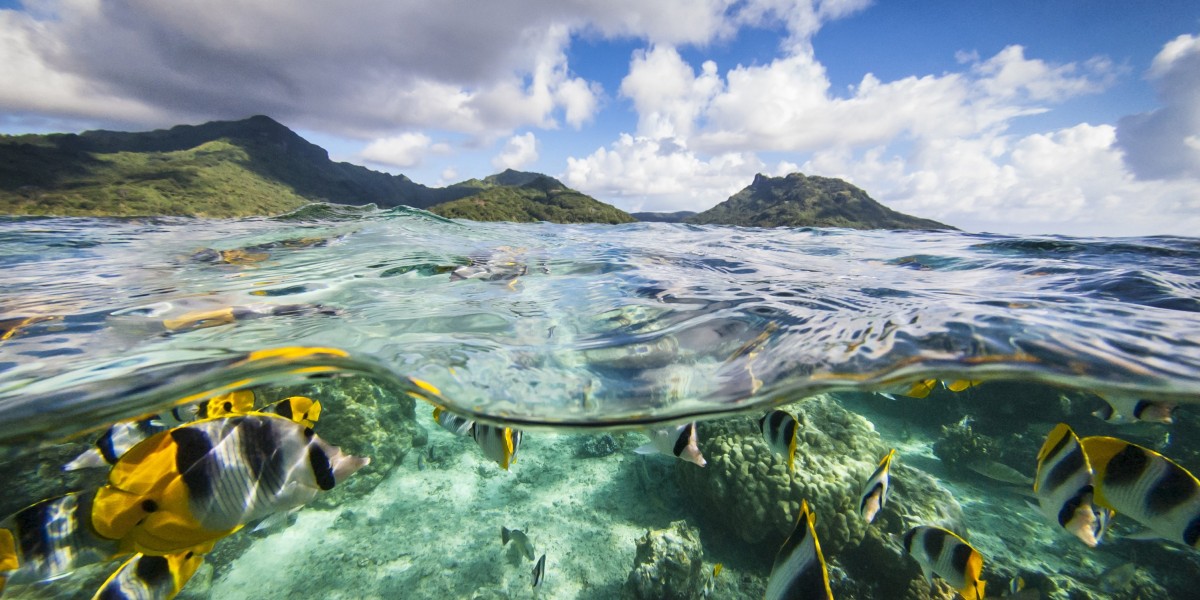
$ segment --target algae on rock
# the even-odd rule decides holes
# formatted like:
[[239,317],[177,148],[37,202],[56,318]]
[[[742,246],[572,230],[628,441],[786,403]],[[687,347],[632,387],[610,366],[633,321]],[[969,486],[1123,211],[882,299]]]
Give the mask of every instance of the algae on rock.
[[648,531],[638,542],[634,564],[622,592],[622,597],[631,600],[690,600],[697,597],[703,584],[703,551],[698,530],[681,521],[673,521],[668,529]]

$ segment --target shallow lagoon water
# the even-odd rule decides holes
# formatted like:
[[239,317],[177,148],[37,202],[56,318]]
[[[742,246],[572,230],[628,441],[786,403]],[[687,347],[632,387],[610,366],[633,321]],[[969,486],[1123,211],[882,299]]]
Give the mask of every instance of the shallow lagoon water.
[[[955,516],[925,504],[955,503],[995,593],[1020,574],[1045,597],[1171,597],[1200,571],[1193,551],[1157,541],[1115,538],[1092,551],[1049,525],[1014,486],[963,468],[973,452],[1032,476],[1037,448],[1054,423],[1065,420],[1083,435],[1116,435],[1158,450],[1190,469],[1200,468],[1200,427],[1190,403],[1200,397],[1200,241],[1186,238],[1090,239],[926,232],[722,228],[659,224],[618,226],[489,224],[448,221],[420,211],[313,206],[287,217],[238,221],[10,219],[0,222],[0,258],[7,280],[0,297],[0,436],[11,490],[5,513],[48,495],[102,483],[103,474],[62,473],[57,469],[108,424],[237,387],[253,389],[262,402],[301,392],[321,398],[326,408],[317,432],[334,443],[373,456],[373,465],[293,516],[282,530],[237,533],[222,541],[184,594],[196,597],[514,597],[611,598],[622,594],[641,536],[680,520],[695,529],[704,549],[690,558],[704,572],[725,564],[712,597],[761,597],[774,554],[794,519],[792,491],[828,497],[829,507],[812,498],[837,598],[934,597],[909,558],[887,555],[889,539],[922,515]],[[507,472],[431,420],[432,402],[478,420],[519,427],[526,433],[515,463]],[[879,526],[845,525],[846,506],[886,447],[899,447],[895,506]],[[810,439],[797,451],[812,469],[783,476],[752,422],[770,406],[805,412]],[[708,468],[631,451],[647,441],[640,428],[697,419]],[[1089,414],[1103,405],[1096,391],[1183,403],[1173,425],[1109,425]],[[48,585],[10,588],[18,597],[89,595],[115,565],[99,564]],[[511,557],[499,538],[500,526],[521,528],[548,559],[544,586],[530,589],[531,562]],[[881,396],[927,378],[986,382],[957,394],[940,387],[926,399]],[[756,516],[753,502],[722,511],[718,491],[754,481],[757,467],[771,483],[744,495],[774,506]],[[280,347],[329,348],[331,352],[247,360],[251,352]],[[1124,561],[1140,565],[1133,577],[1104,577]],[[928,501],[933,486],[949,500]]]

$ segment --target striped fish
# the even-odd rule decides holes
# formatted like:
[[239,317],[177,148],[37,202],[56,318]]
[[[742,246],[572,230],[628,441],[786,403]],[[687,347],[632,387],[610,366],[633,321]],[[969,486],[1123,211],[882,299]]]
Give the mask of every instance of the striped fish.
[[965,600],[984,600],[986,582],[980,579],[983,563],[982,555],[959,536],[943,528],[932,526],[919,526],[911,529],[904,535],[903,544],[905,551],[917,561],[921,568],[927,582],[932,586],[932,575],[935,574],[950,583]]
[[794,460],[798,436],[799,422],[792,414],[781,410],[773,410],[761,418],[759,424],[764,439],[773,452],[786,456],[789,472],[794,471]]
[[444,429],[449,432],[458,436],[464,436],[472,433],[473,421],[444,410],[440,407],[433,408],[433,419]]
[[63,467],[64,472],[86,468],[112,466],[126,452],[141,441],[165,430],[199,419],[247,413],[253,411],[255,396],[252,390],[240,390],[212,397],[208,401],[183,404],[148,418],[119,422],[109,427],[96,442],[93,448],[89,448]]
[[498,463],[503,469],[508,470],[510,466],[515,460],[515,456],[520,446],[522,435],[520,431],[505,427],[494,426],[480,423],[475,423],[472,429],[474,439],[486,457]]
[[814,527],[815,518],[806,500],[802,504],[795,528],[778,552],[770,574],[765,595],[765,600],[809,600],[820,599],[833,600],[829,582],[827,568]]
[[203,562],[203,554],[191,551],[163,556],[137,554],[121,565],[104,583],[94,595],[92,600],[171,600],[180,592]]
[[330,489],[368,463],[370,459],[348,456],[296,422],[274,415],[256,413],[205,420],[181,426],[148,438],[125,454],[111,470],[108,484],[97,492],[92,515],[94,528],[102,537],[121,540],[125,549],[154,554],[173,553],[224,537],[247,523],[310,502],[318,491]]
[[17,583],[37,582],[59,578],[83,566],[112,559],[119,554],[120,550],[116,541],[100,537],[90,526],[90,517],[95,493],[91,491],[67,494],[38,502],[0,521],[0,584],[5,580]]
[[1095,547],[1098,542],[1096,535],[1097,527],[1095,511],[1093,504],[1093,476],[1092,467],[1079,439],[1067,424],[1061,422],[1051,431],[1040,450],[1037,459],[1037,470],[1033,488],[1042,511],[1051,521],[1074,535],[1090,547]]
[[544,578],[545,568],[545,562],[546,556],[544,553],[538,560],[532,570],[532,587],[536,588],[540,586]]
[[1182,543],[1189,547],[1200,548],[1200,483],[1190,472],[1157,452],[1116,438],[1097,436],[1082,439],[1080,443],[1094,470],[1095,502],[1100,505],[1132,519],[1163,539]]
[[706,466],[706,461],[699,450],[695,422],[648,432],[651,442],[635,449],[637,454],[660,454],[669,455],[696,464],[701,467]]
[[1104,406],[1092,414],[1097,417],[1114,424],[1123,424],[1139,422],[1148,422],[1169,424],[1173,422],[1173,415],[1177,405],[1170,403],[1138,399],[1134,397],[1115,394],[1098,394],[1105,402]]
[[867,523],[871,523],[877,514],[886,504],[890,489],[890,465],[896,452],[893,448],[880,462],[877,468],[868,479],[860,495],[858,508],[860,514]]
[[319,420],[322,408],[320,402],[304,396],[292,396],[269,405],[260,410],[263,412],[278,415],[311,429]]

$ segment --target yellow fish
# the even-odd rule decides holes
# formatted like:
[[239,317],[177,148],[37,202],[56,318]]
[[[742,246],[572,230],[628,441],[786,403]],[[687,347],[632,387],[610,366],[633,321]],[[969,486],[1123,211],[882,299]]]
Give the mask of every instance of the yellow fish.
[[127,452],[110,471],[109,483],[98,490],[91,517],[96,531],[105,538],[121,540],[123,549],[150,554],[169,554],[222,538],[250,522],[310,502],[319,491],[330,489],[368,463],[370,459],[348,456],[298,423],[272,414],[254,413],[246,415],[210,419],[184,425],[148,438]]

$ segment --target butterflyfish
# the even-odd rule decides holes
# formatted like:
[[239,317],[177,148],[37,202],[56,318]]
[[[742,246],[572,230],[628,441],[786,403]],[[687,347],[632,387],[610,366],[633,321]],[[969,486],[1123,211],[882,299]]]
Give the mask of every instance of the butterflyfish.
[[306,396],[292,396],[276,402],[265,407],[260,412],[275,414],[295,422],[307,428],[312,428],[319,420],[322,408],[321,403]]
[[794,530],[781,547],[776,556],[768,581],[765,596],[765,600],[832,600],[827,568],[814,527],[815,518],[806,500],[802,504]]
[[536,588],[540,586],[544,578],[545,570],[545,562],[546,556],[544,553],[538,560],[532,569],[532,587]]
[[63,466],[63,470],[70,471],[86,468],[111,466],[126,452],[138,443],[150,436],[165,431],[165,427],[157,424],[154,419],[142,419],[134,421],[124,421],[116,423],[107,428],[91,447]]
[[203,562],[203,555],[193,550],[164,556],[137,554],[125,562],[108,578],[94,595],[92,600],[170,600],[176,597]]
[[494,426],[481,423],[475,423],[472,429],[473,438],[486,457],[498,463],[503,469],[508,470],[510,466],[515,461],[515,457],[520,445],[522,436],[521,431],[506,427]]
[[474,423],[472,420],[456,415],[439,407],[434,407],[433,412],[433,419],[444,429],[449,432],[459,436],[464,436],[470,434]]
[[246,524],[276,512],[298,507],[312,500],[319,491],[328,490],[370,462],[368,458],[350,456],[316,436],[312,430],[277,415],[256,413],[210,419],[184,425],[148,438],[127,452],[110,470],[109,483],[98,490],[92,512],[94,528],[101,536],[122,541],[122,549],[150,554],[169,554],[222,538]]
[[1171,403],[1139,399],[1135,397],[1117,394],[1098,394],[1105,402],[1104,406],[1092,414],[1110,423],[1123,424],[1138,422],[1165,423],[1169,424],[1173,422],[1173,415],[1178,405]]
[[1060,423],[1050,432],[1040,450],[1037,459],[1037,470],[1033,488],[1043,514],[1052,522],[1074,535],[1090,547],[1095,547],[1097,543],[1096,533],[1097,529],[1095,509],[1093,505],[1093,476],[1092,467],[1079,439],[1066,423]]
[[704,468],[706,462],[698,447],[696,427],[695,422],[648,432],[651,442],[635,449],[636,454],[653,454],[658,453],[676,457]]
[[760,419],[759,425],[764,439],[773,452],[786,456],[789,473],[794,470],[794,460],[797,442],[799,423],[795,416],[785,411],[779,410],[773,410]]
[[86,565],[109,560],[120,554],[118,542],[98,535],[91,525],[90,515],[93,503],[94,491],[67,494],[40,501],[25,508],[0,521],[0,584],[5,580],[16,583],[40,582],[58,578]]
[[890,490],[890,466],[896,452],[893,448],[882,458],[876,469],[868,479],[860,494],[858,509],[860,514],[867,523],[871,523],[880,510],[886,505]]
[[196,420],[248,413],[254,410],[255,396],[253,390],[238,390],[215,396],[203,402],[198,403],[195,416]]
[[984,600],[986,582],[980,579],[983,563],[982,555],[962,538],[947,530],[936,526],[919,526],[911,529],[904,535],[903,544],[906,553],[913,557],[921,568],[927,582],[932,586],[932,577],[935,573],[957,590],[961,596],[967,600]]
[[1158,537],[1195,548],[1200,547],[1200,483],[1189,471],[1157,452],[1117,438],[1098,436],[1081,439],[1080,443],[1094,470],[1095,502],[1143,525]]

